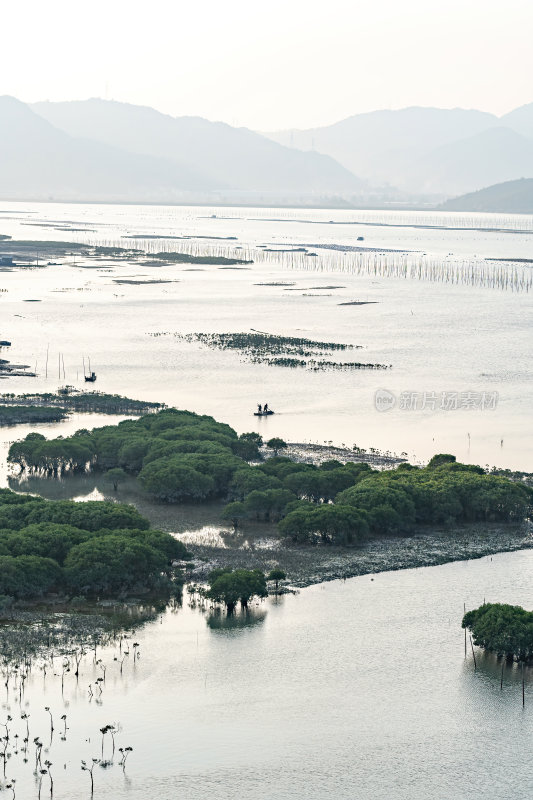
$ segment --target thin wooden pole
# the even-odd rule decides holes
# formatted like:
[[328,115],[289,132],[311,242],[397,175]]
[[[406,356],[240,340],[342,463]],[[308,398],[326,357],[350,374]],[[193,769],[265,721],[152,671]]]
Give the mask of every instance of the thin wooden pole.
[[501,691],[503,688],[503,678],[505,662],[505,655],[502,659],[502,665],[501,674],[500,687]]
[[524,662],[522,662],[522,702],[524,708],[525,706],[525,691],[524,672]]
[[[464,639],[465,661],[467,657],[467,631],[465,626],[464,633]],[[464,603],[464,614],[466,614],[466,603]]]
[[470,635],[470,640],[472,652],[474,663],[475,670],[477,670],[477,666],[475,654],[473,646],[472,638]]

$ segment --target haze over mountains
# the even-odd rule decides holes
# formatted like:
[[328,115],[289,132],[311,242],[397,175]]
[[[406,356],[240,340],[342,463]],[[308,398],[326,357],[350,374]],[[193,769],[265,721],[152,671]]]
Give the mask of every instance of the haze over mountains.
[[481,190],[448,200],[439,207],[443,210],[454,211],[521,213],[533,214],[533,179],[522,179],[514,181],[504,182]]
[[533,176],[533,102],[500,117],[476,110],[420,108],[415,107],[394,111],[380,111],[356,115],[329,126],[306,130],[290,130],[267,134],[276,141],[305,151],[313,149],[328,154],[372,185],[390,184],[412,195],[455,195],[477,190],[498,182]]
[[150,108],[97,99],[81,101],[27,105],[11,97],[0,97],[0,194],[1,198],[151,202],[224,202],[358,204],[396,200],[407,202],[439,201],[507,181],[533,177],[533,102],[499,118],[476,110],[416,108],[360,114],[326,127],[264,134],[196,117],[171,117]]
[[326,155],[291,150],[251,131],[197,118],[173,118],[147,108],[101,100],[28,106],[13,98],[3,96],[0,100],[0,197],[12,198],[79,200],[116,200],[146,202],[174,202],[221,193],[225,197],[250,193],[294,197],[357,192],[363,184],[345,168]]
[[183,163],[196,172],[208,177],[214,187],[220,186],[230,190],[303,193],[324,192],[354,192],[362,186],[362,182],[328,156],[313,152],[306,153],[282,146],[259,134],[244,128],[235,128],[222,122],[211,122],[198,117],[170,117],[150,108],[109,101],[92,99],[87,101],[63,103],[38,103],[32,106],[33,110],[57,127],[75,137],[84,136],[108,145],[119,147],[131,153],[162,157],[176,163]]
[[24,104],[10,97],[1,97],[0,102],[0,196],[9,199],[34,199],[89,200],[104,199],[115,200],[133,198],[154,199],[166,193],[171,194],[176,186],[193,187],[198,190],[210,188],[212,184],[187,166],[168,162],[161,158],[149,156],[133,156],[124,150],[87,139],[76,139],[54,127]]

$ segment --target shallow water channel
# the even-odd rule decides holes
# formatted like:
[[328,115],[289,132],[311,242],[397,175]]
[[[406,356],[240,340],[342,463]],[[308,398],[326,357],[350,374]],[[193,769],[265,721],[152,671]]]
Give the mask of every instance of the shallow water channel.
[[[79,762],[101,757],[101,727],[112,722],[120,727],[116,747],[133,746],[125,773],[118,765],[94,768],[95,798],[240,798],[370,798],[376,800],[461,799],[473,796],[529,798],[533,789],[530,746],[533,724],[533,674],[526,670],[525,709],[522,705],[521,676],[516,667],[507,667],[500,691],[500,663],[478,651],[476,672],[469,647],[465,660],[462,609],[478,606],[485,599],[533,606],[533,551],[522,551],[436,567],[379,574],[314,586],[294,595],[266,601],[231,620],[190,606],[186,595],[181,609],[170,610],[135,634],[140,656],[134,665],[131,649],[120,676],[117,646],[97,653],[107,667],[102,696],[89,699],[88,686],[102,673],[89,654],[83,663],[79,680],[67,673],[62,694],[60,677],[35,670],[27,683],[22,705],[30,717],[30,742],[39,734],[46,748],[50,738],[47,705],[56,719],[53,743],[45,757],[52,761],[55,800],[90,796],[90,781]],[[16,777],[17,797],[37,798],[32,747],[27,765],[20,754],[7,760],[7,778]],[[16,692],[10,691],[2,704],[2,715],[12,715],[11,734],[24,734]],[[67,714],[67,739],[61,739],[61,714]],[[49,796],[48,776],[43,776],[42,797]],[[111,739],[106,737],[104,758],[111,756]]]
[[[98,373],[93,389],[157,401],[211,415],[243,432],[256,429],[267,439],[277,435],[291,442],[311,441],[407,453],[410,459],[426,460],[439,451],[455,453],[459,460],[530,471],[530,417],[533,389],[530,365],[531,263],[504,260],[531,258],[533,217],[463,216],[416,213],[325,211],[0,203],[0,233],[19,239],[51,239],[183,251],[251,258],[254,263],[238,268],[205,264],[154,263],[140,257],[87,259],[70,256],[46,266],[37,241],[33,258],[40,257],[39,268],[6,270],[0,274],[0,338],[13,342],[0,355],[15,364],[28,364],[39,377],[0,380],[0,392],[54,391],[65,382],[84,390],[83,361]],[[391,365],[390,369],[316,370],[254,363],[241,351],[212,349],[179,337],[194,333],[249,333],[254,330],[276,335],[352,345],[357,348],[326,357],[345,362]],[[253,417],[256,403],[268,402],[276,413],[268,418]],[[376,407],[376,392],[384,392],[395,404]],[[237,236],[232,240],[202,238]],[[65,221],[54,231],[52,222]],[[303,247],[315,257],[297,251]]]

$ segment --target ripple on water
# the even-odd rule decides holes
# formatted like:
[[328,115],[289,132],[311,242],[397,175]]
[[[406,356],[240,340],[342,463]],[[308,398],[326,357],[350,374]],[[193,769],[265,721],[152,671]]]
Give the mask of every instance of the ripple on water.
[[231,533],[230,528],[224,529],[213,526],[207,525],[197,529],[189,530],[175,535],[177,539],[188,545],[200,545],[221,548],[227,548],[227,545],[222,535]]

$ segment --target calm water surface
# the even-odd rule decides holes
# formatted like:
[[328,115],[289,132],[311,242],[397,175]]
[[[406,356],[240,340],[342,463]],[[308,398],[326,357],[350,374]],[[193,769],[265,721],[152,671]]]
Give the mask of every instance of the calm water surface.
[[[464,601],[468,608],[490,599],[533,606],[533,551],[525,551],[437,567],[368,576],[313,587],[276,601],[272,598],[253,608],[248,617],[237,616],[233,622],[187,606],[167,613],[135,634],[142,655],[136,664],[127,658],[121,678],[113,647],[99,654],[107,665],[106,683],[100,702],[88,699],[87,687],[100,674],[89,656],[84,663],[78,684],[67,674],[63,696],[60,678],[33,672],[23,704],[30,716],[30,732],[49,742],[49,721],[43,706],[49,706],[56,720],[55,738],[46,756],[53,762],[56,800],[89,796],[89,777],[80,771],[80,760],[100,756],[100,727],[113,722],[121,726],[116,745],[134,747],[125,775],[118,766],[95,769],[95,798],[233,798],[241,800],[299,798],[346,800],[359,796],[375,800],[457,800],[473,796],[529,798],[533,789],[530,748],[533,725],[533,674],[526,677],[526,707],[522,709],[520,677],[516,668],[508,668],[500,691],[500,665],[479,652],[477,673],[469,653],[466,659],[460,623]],[[8,761],[8,777],[17,777],[17,797],[37,797],[31,765],[14,756]],[[15,695],[10,691],[2,709],[14,717],[13,730],[23,731]],[[69,726],[66,741],[60,740],[58,719],[66,712]],[[43,798],[49,784],[43,779]]]
[[[255,263],[244,269],[168,265],[156,268],[104,259],[96,265],[74,259],[39,270],[0,273],[0,335],[12,341],[9,359],[38,368],[39,378],[1,381],[3,391],[52,391],[67,381],[83,388],[82,357],[90,355],[99,390],[160,401],[216,416],[241,432],[253,429],[293,441],[329,441],[405,453],[423,461],[436,452],[452,452],[464,461],[531,470],[533,382],[531,368],[531,265],[484,261],[488,258],[532,258],[533,217],[519,216],[269,209],[199,208],[1,203],[0,231],[18,238],[67,240],[237,255],[252,255]],[[348,343],[362,347],[346,354],[349,360],[393,365],[387,371],[316,372],[250,364],[237,351],[214,351],[176,339],[175,333],[249,331],[254,329],[276,334]],[[498,392],[497,408],[483,411],[465,406],[452,411],[439,410],[441,392]],[[374,396],[378,389],[416,394],[418,410],[375,411]],[[317,243],[316,259],[296,254],[261,253],[260,245],[284,248]],[[276,416],[259,421],[251,415],[256,403],[268,401]],[[166,279],[174,282],[148,285],[115,284],[120,279]],[[330,245],[368,248],[356,255],[322,248]],[[187,240],[127,239],[130,235],[193,237]],[[478,286],[479,274],[487,271],[497,283]],[[297,291],[261,283],[293,282]],[[60,351],[65,361],[65,376],[57,370]],[[416,228],[439,223],[455,229]],[[373,303],[356,306],[339,305],[353,300]],[[46,349],[50,352],[47,379],[45,375]],[[236,236],[232,241],[201,238]],[[448,269],[454,270],[459,283],[452,282]],[[402,256],[382,249],[409,251]]]
[[[38,366],[39,378],[2,381],[3,391],[53,391],[65,381],[82,387],[82,355],[89,355],[99,376],[96,388],[206,412],[242,431],[256,429],[269,436],[388,449],[422,459],[446,450],[464,460],[530,470],[532,400],[529,279],[531,266],[510,267],[523,285],[501,286],[503,261],[494,286],[479,286],[478,271],[491,268],[485,258],[532,258],[532,218],[365,212],[0,204],[0,231],[18,238],[127,243],[126,235],[193,236],[191,247],[206,248],[203,236],[237,236],[237,241],[209,245],[221,253],[254,251],[254,265],[241,271],[169,265],[156,269],[104,259],[95,269],[77,259],[41,270],[1,272],[0,338],[11,339],[10,360]],[[62,694],[60,677],[34,670],[22,704],[30,716],[30,733],[48,743],[48,705],[57,723],[54,738],[44,757],[52,760],[56,800],[89,796],[89,781],[79,762],[100,756],[100,727],[111,722],[121,726],[116,745],[134,747],[126,770],[95,768],[95,798],[270,798],[436,800],[509,796],[521,800],[532,795],[533,676],[527,675],[525,710],[521,704],[520,675],[509,667],[500,692],[500,665],[479,653],[477,673],[464,651],[461,612],[488,600],[533,605],[533,552],[526,551],[440,567],[366,576],[305,589],[299,594],[265,602],[232,621],[183,605],[135,634],[142,655],[135,665],[130,654],[121,677],[113,648],[101,653],[108,673],[102,698],[89,700],[88,687],[101,673],[88,656],[78,682],[68,673]],[[252,330],[362,345],[352,360],[393,364],[385,372],[315,373],[247,364],[238,353],[212,351],[176,339],[173,333],[247,331]],[[493,411],[375,411],[373,395],[380,387],[395,392],[498,391],[500,400]],[[414,251],[406,255],[350,256],[317,246],[318,258],[257,253],[258,245],[357,245],[362,234],[366,248]],[[76,415],[64,424],[2,429],[2,449],[35,428],[50,436],[117,421],[112,417]],[[31,754],[26,766],[20,754],[7,760],[6,778],[17,778],[17,798],[37,798]],[[4,694],[3,714],[14,718],[12,733],[24,734],[16,692]],[[174,283],[138,286],[116,284],[115,278],[166,278]],[[266,401],[278,411],[274,417],[259,421],[250,415],[255,403]],[[399,266],[420,263],[421,276],[402,277]],[[300,291],[257,284],[292,281]],[[60,740],[60,715],[68,718],[67,741]],[[145,248],[163,249],[166,239],[142,243]],[[449,269],[459,269],[464,281],[451,283]],[[64,355],[66,376],[57,373],[59,351]],[[418,228],[438,222],[461,230]],[[352,300],[374,301],[372,305],[339,306]],[[50,351],[48,378],[44,373],[46,348]],[[50,483],[59,496],[66,486]],[[49,793],[45,775],[41,797]]]

